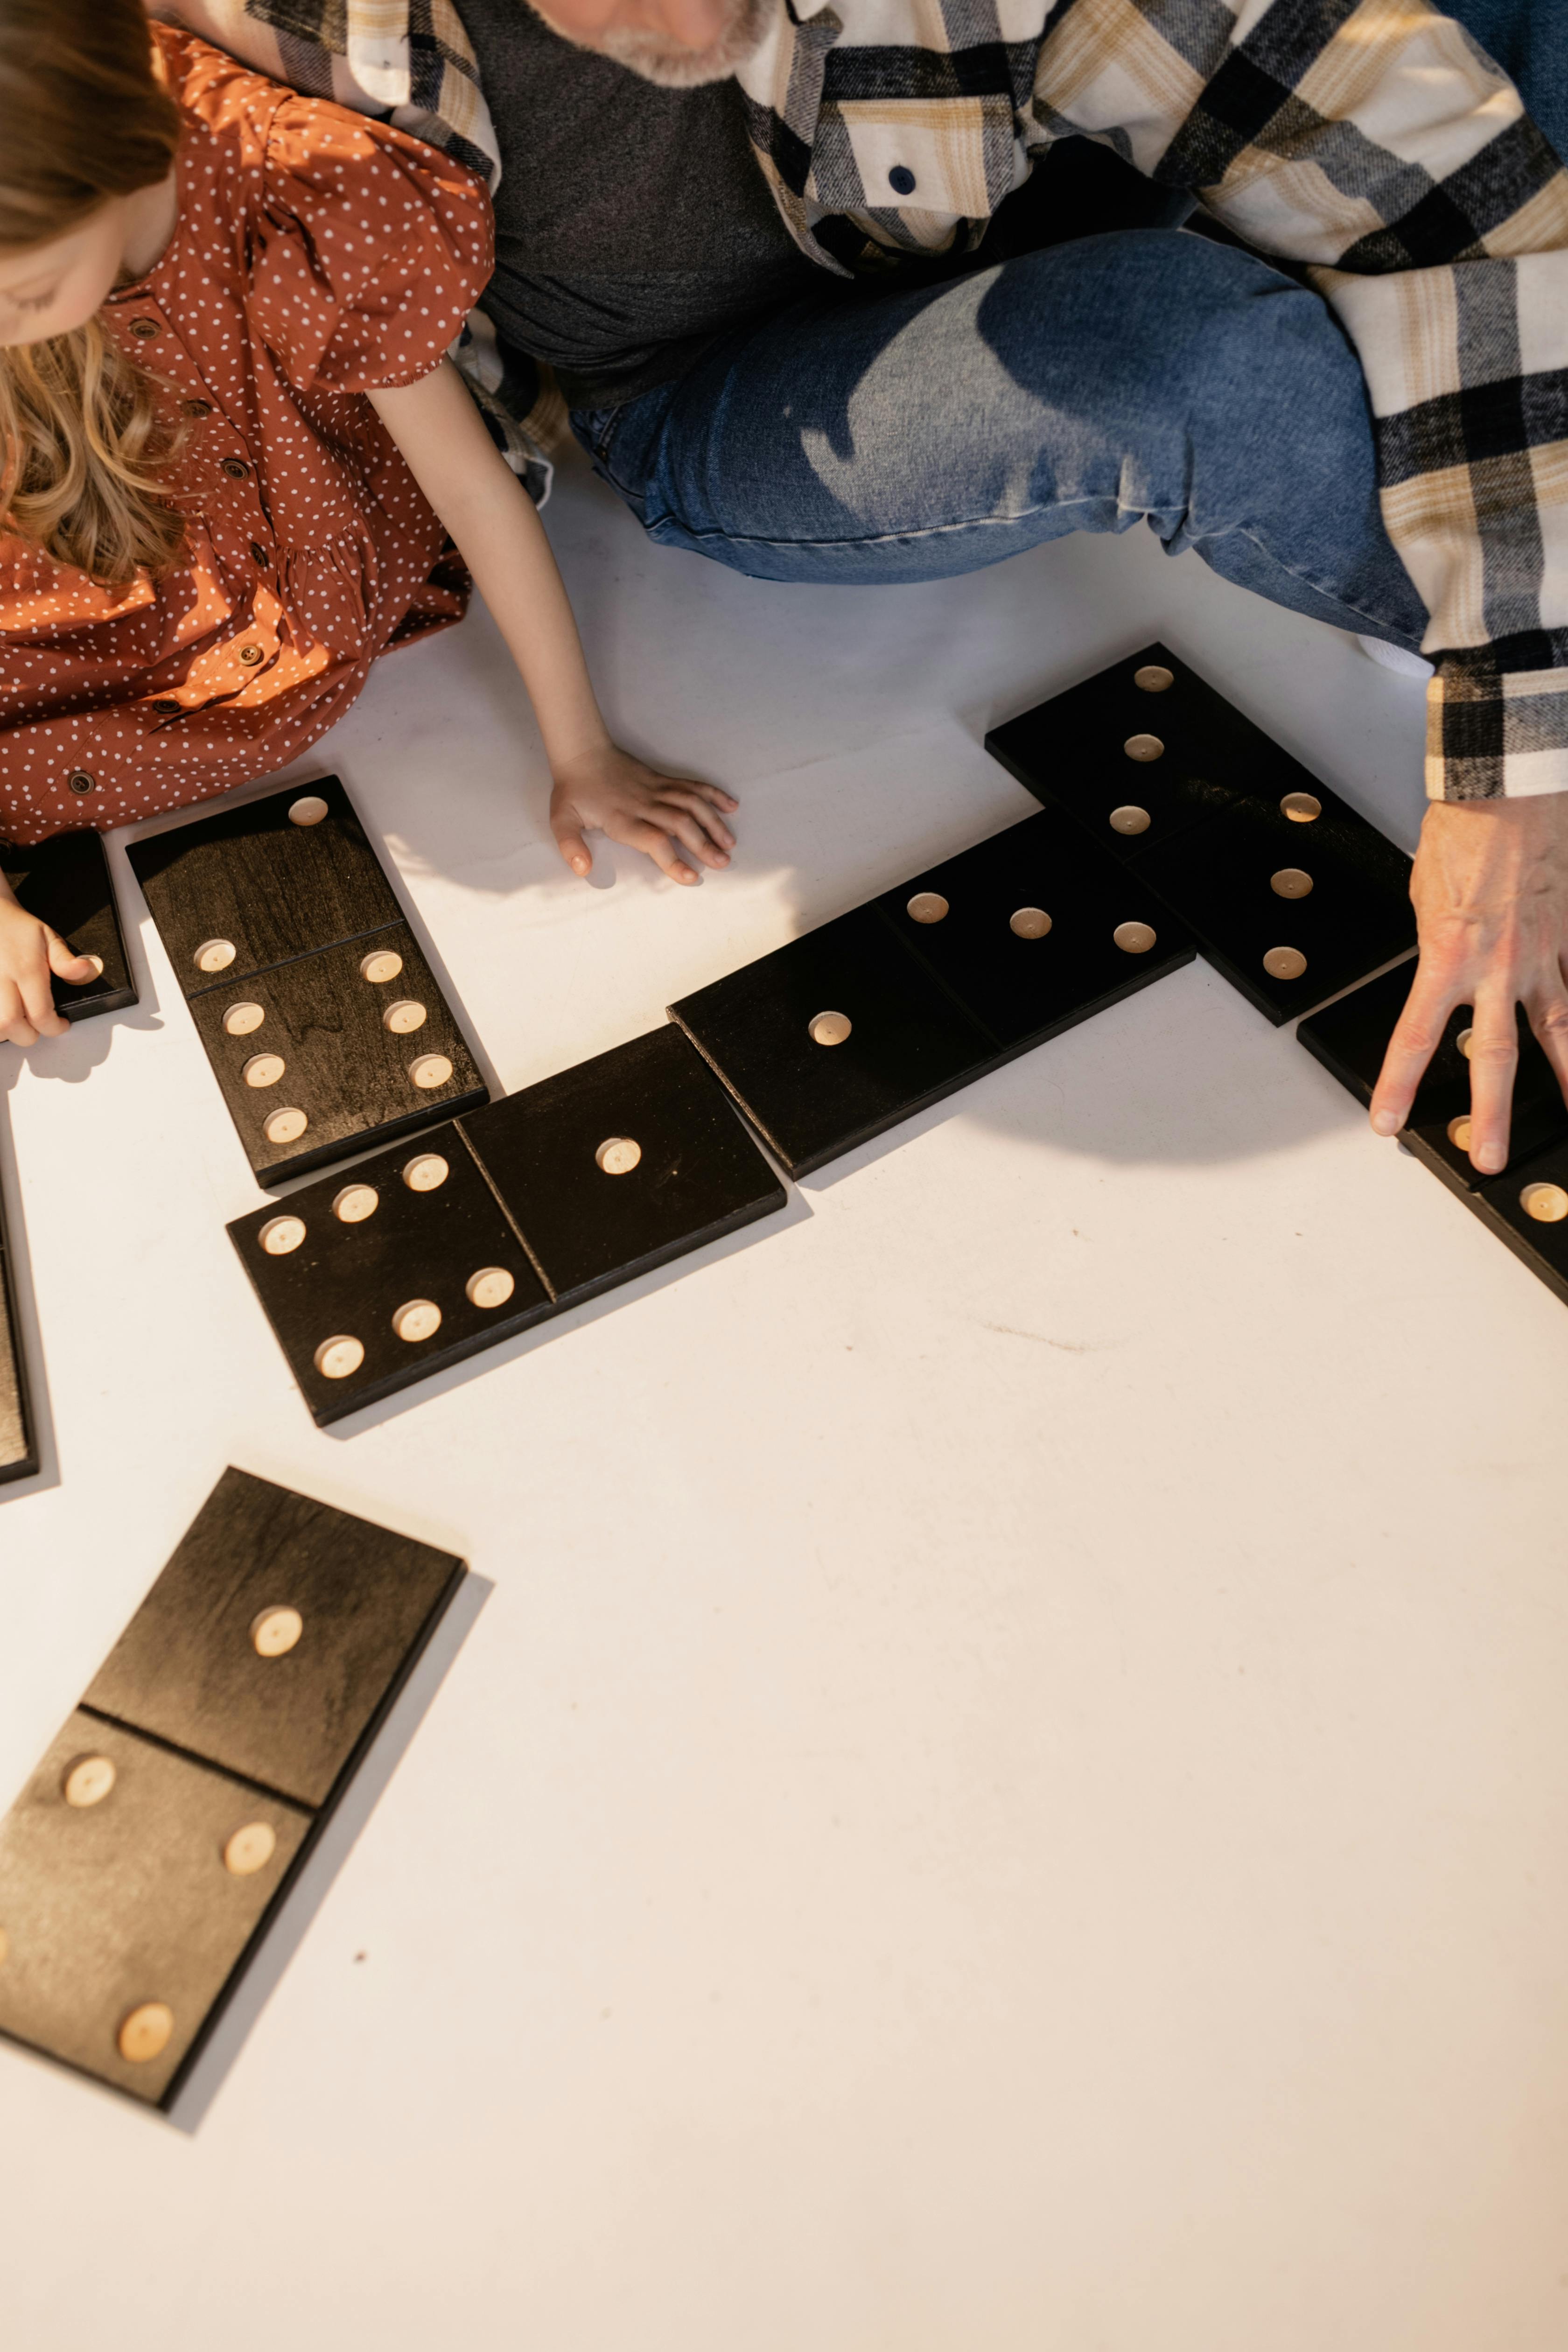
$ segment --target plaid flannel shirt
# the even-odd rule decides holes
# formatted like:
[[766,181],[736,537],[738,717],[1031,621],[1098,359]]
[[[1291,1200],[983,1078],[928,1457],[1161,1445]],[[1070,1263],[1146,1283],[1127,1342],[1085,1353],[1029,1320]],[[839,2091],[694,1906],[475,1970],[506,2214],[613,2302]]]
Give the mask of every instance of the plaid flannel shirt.
[[[1458,25],[1415,0],[781,0],[771,33],[739,74],[754,151],[790,231],[810,257],[841,276],[897,268],[900,256],[973,248],[995,209],[1055,139],[1079,133],[1104,142],[1152,180],[1188,190],[1253,247],[1302,263],[1354,341],[1370,392],[1385,527],[1430,612],[1427,790],[1434,798],[1469,800],[1568,790],[1568,176],[1505,78]],[[496,175],[496,145],[466,37],[450,0],[182,0],[167,11],[282,79],[379,112]]]

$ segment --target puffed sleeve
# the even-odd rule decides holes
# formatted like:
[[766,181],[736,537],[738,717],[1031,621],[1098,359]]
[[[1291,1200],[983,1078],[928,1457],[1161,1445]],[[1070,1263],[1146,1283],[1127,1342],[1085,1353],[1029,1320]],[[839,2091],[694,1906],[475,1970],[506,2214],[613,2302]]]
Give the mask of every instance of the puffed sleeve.
[[493,215],[483,182],[443,152],[385,124],[360,118],[321,100],[290,97],[278,107],[267,142],[260,212],[250,228],[247,308],[258,332],[295,385],[355,393],[414,383],[436,366],[489,278],[493,262]]

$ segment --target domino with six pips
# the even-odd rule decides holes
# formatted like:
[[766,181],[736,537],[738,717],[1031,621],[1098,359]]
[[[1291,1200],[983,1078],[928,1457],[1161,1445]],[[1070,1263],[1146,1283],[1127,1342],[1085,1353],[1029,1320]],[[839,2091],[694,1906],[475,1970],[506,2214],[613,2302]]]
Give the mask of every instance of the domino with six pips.
[[128,853],[255,1175],[265,1184],[301,1173],[485,1103],[489,1089],[341,782],[330,776],[261,796],[134,842]]

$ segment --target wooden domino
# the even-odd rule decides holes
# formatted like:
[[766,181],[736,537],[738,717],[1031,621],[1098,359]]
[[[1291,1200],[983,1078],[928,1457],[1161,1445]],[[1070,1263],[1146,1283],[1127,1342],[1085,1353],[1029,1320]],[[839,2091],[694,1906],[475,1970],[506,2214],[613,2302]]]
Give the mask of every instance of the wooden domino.
[[566,1307],[691,1252],[785,1206],[784,1188],[741,1124],[712,1076],[679,1030],[667,1025],[462,1118],[458,1124],[521,1235],[555,1302]]
[[138,1001],[101,837],[94,829],[85,828],[58,835],[32,849],[0,848],[0,871],[22,907],[55,929],[79,955],[90,956],[99,967],[91,979],[76,984],[55,978],[52,985],[57,1011],[72,1023],[131,1005]]
[[168,2106],[465,1574],[461,1560],[234,1469],[228,1469],[0,1828],[0,2032],[144,2102]]
[[435,1113],[478,1107],[488,1100],[488,1090],[413,933],[401,923],[205,992],[189,1007],[232,1118],[258,1178],[268,1183],[331,1162],[371,1138],[390,1139],[428,1126]]
[[128,852],[255,1174],[268,1184],[485,1103],[489,1091],[342,783],[331,777],[279,791],[133,844]]
[[667,1027],[637,1039],[234,1222],[227,1229],[314,1419],[324,1426],[590,1297],[784,1207],[786,1194],[699,1057],[678,1030]]
[[[1468,1048],[1472,1014],[1463,1006],[1452,1013],[1419,1087],[1402,1139],[1416,1158],[1454,1189],[1468,1194],[1492,1182],[1474,1168],[1468,1157],[1470,1090]],[[1405,962],[1348,993],[1300,1025],[1298,1039],[1362,1104],[1369,1106],[1387,1046],[1415,976],[1415,962]],[[1516,1165],[1568,1133],[1568,1111],[1557,1076],[1521,1012],[1517,1013],[1520,1054],[1510,1118],[1510,1164]]]
[[1563,1301],[1568,1304],[1568,1136],[1565,1132],[1552,1143],[1527,1157],[1516,1158],[1508,1173],[1484,1181],[1467,1195],[1468,1203],[1493,1234]]
[[[1063,807],[1110,854],[1130,858],[1142,846],[1163,841],[1231,805],[1251,788],[1252,765],[1258,745],[1276,761],[1287,757],[1185,665],[1157,642],[986,733],[985,749],[1038,799]],[[1299,781],[1313,783],[1303,769]]]
[[1046,810],[884,895],[875,907],[907,948],[1005,1053],[1022,1053],[1193,961],[1195,943],[1142,880],[1084,839],[1079,828],[1057,812]]
[[289,1195],[229,1224],[230,1236],[314,1420],[323,1427],[519,1332],[553,1311],[554,1303],[515,1227],[458,1128],[450,1123]]
[[1412,948],[1416,934],[1409,897],[1410,861],[1365,820],[1161,645],[1153,645],[988,735],[987,747],[1040,798],[1071,814],[1093,840],[1124,861],[1193,931],[1205,958],[1276,1024],[1302,1013]]
[[668,1009],[792,1176],[805,1174],[943,1097],[981,1075],[1001,1058],[994,1040],[904,946],[874,906],[846,915],[679,1002]]
[[23,1349],[3,1200],[0,1196],[0,1485],[34,1475],[39,1466],[33,1424],[26,1360]]

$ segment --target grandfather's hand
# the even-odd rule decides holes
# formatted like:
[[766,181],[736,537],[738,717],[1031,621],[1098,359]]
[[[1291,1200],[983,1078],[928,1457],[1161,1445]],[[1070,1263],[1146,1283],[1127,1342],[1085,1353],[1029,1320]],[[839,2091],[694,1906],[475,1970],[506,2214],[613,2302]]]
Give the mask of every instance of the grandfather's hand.
[[1521,1004],[1568,1094],[1568,793],[1428,807],[1411,879],[1421,949],[1414,985],[1389,1046],[1370,1110],[1375,1131],[1391,1136],[1406,1123],[1417,1085],[1456,1006],[1471,1006],[1471,1161],[1482,1173],[1498,1173],[1506,1165],[1517,1045],[1516,1004]]

